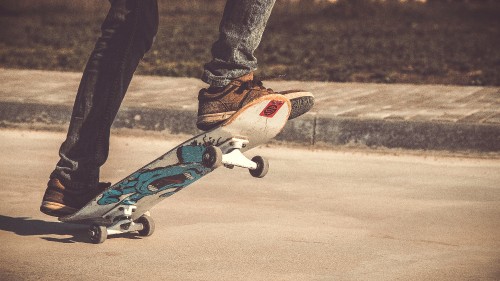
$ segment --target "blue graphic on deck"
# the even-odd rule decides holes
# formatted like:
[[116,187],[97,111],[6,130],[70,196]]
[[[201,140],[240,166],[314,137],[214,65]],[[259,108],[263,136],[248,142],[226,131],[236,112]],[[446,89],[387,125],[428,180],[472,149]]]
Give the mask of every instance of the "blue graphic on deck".
[[[190,145],[181,147],[177,151],[177,156],[180,162],[174,165],[147,170],[147,169],[138,171],[121,182],[115,187],[104,192],[102,197],[96,202],[100,205],[116,204],[120,202],[120,198],[124,195],[131,194],[127,198],[123,199],[122,204],[129,205],[134,205],[141,199],[148,196],[157,194],[161,192],[165,192],[161,197],[167,197],[199,179],[212,170],[205,167],[201,164],[203,154],[205,151],[205,146],[194,143]],[[171,190],[169,193],[165,191]]]

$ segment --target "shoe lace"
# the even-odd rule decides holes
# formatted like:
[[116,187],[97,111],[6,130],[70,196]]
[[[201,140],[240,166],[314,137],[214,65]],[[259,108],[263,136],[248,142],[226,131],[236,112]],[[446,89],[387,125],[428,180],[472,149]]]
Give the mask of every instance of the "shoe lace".
[[254,80],[251,80],[243,82],[240,89],[241,91],[248,90],[256,89],[263,90],[273,93],[275,92],[270,88],[265,88],[262,81],[257,79],[252,79]]

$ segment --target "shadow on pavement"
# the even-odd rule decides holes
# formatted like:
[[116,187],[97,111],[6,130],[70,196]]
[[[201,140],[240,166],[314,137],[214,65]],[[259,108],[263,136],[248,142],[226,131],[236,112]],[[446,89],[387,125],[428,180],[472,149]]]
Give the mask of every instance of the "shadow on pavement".
[[14,233],[21,236],[32,236],[55,235],[65,236],[68,235],[73,236],[68,238],[42,237],[41,238],[48,241],[64,243],[89,242],[86,235],[88,227],[87,226],[47,221],[37,220],[25,217],[20,217],[16,218],[2,215],[0,215],[0,231],[6,231]]
[[[17,217],[17,218],[1,215],[0,216],[0,231],[6,231],[14,233],[21,236],[38,236],[49,235],[72,236],[67,238],[47,237],[40,237],[47,241],[63,243],[93,243],[89,240],[87,232],[89,228],[87,225],[72,224],[66,223],[37,220],[26,217]],[[112,238],[124,238],[138,240],[143,239],[132,233],[125,233],[123,234],[113,235]]]

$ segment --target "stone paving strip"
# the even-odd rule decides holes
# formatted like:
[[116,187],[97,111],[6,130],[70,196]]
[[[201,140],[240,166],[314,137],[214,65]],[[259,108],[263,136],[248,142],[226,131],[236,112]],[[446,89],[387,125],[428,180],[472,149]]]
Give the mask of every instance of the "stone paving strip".
[[[284,131],[278,136],[278,140],[307,146],[354,145],[391,148],[494,152],[500,151],[500,87],[474,87],[431,85],[345,83],[286,81],[265,81],[265,86],[275,90],[302,89],[312,92],[316,98],[316,104],[311,112],[288,123]],[[80,78],[82,73],[29,70],[0,69],[0,128],[21,125],[58,125],[67,126]],[[117,128],[127,128],[162,131],[174,134],[195,134],[199,132],[195,126],[198,90],[206,85],[198,79],[145,76],[136,75],[113,126]]]

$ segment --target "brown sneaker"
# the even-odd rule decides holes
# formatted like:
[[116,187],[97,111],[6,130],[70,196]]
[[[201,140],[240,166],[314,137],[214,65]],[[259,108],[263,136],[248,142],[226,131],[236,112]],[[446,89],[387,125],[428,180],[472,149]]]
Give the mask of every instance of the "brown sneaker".
[[100,183],[93,189],[71,189],[67,188],[57,179],[54,178],[49,180],[40,208],[40,211],[50,216],[60,217],[72,214],[79,210],[95,197],[98,194],[109,187],[112,183]]
[[202,89],[199,94],[198,99],[199,101],[197,127],[201,130],[209,130],[214,128],[222,123],[245,105],[257,98],[270,94],[283,94],[291,101],[292,109],[289,119],[295,118],[305,113],[311,109],[314,104],[314,98],[312,94],[305,91],[293,90],[277,93],[272,90],[264,87],[261,81],[254,80],[253,73],[249,73],[232,81],[225,88],[219,88],[211,87],[207,89]]

